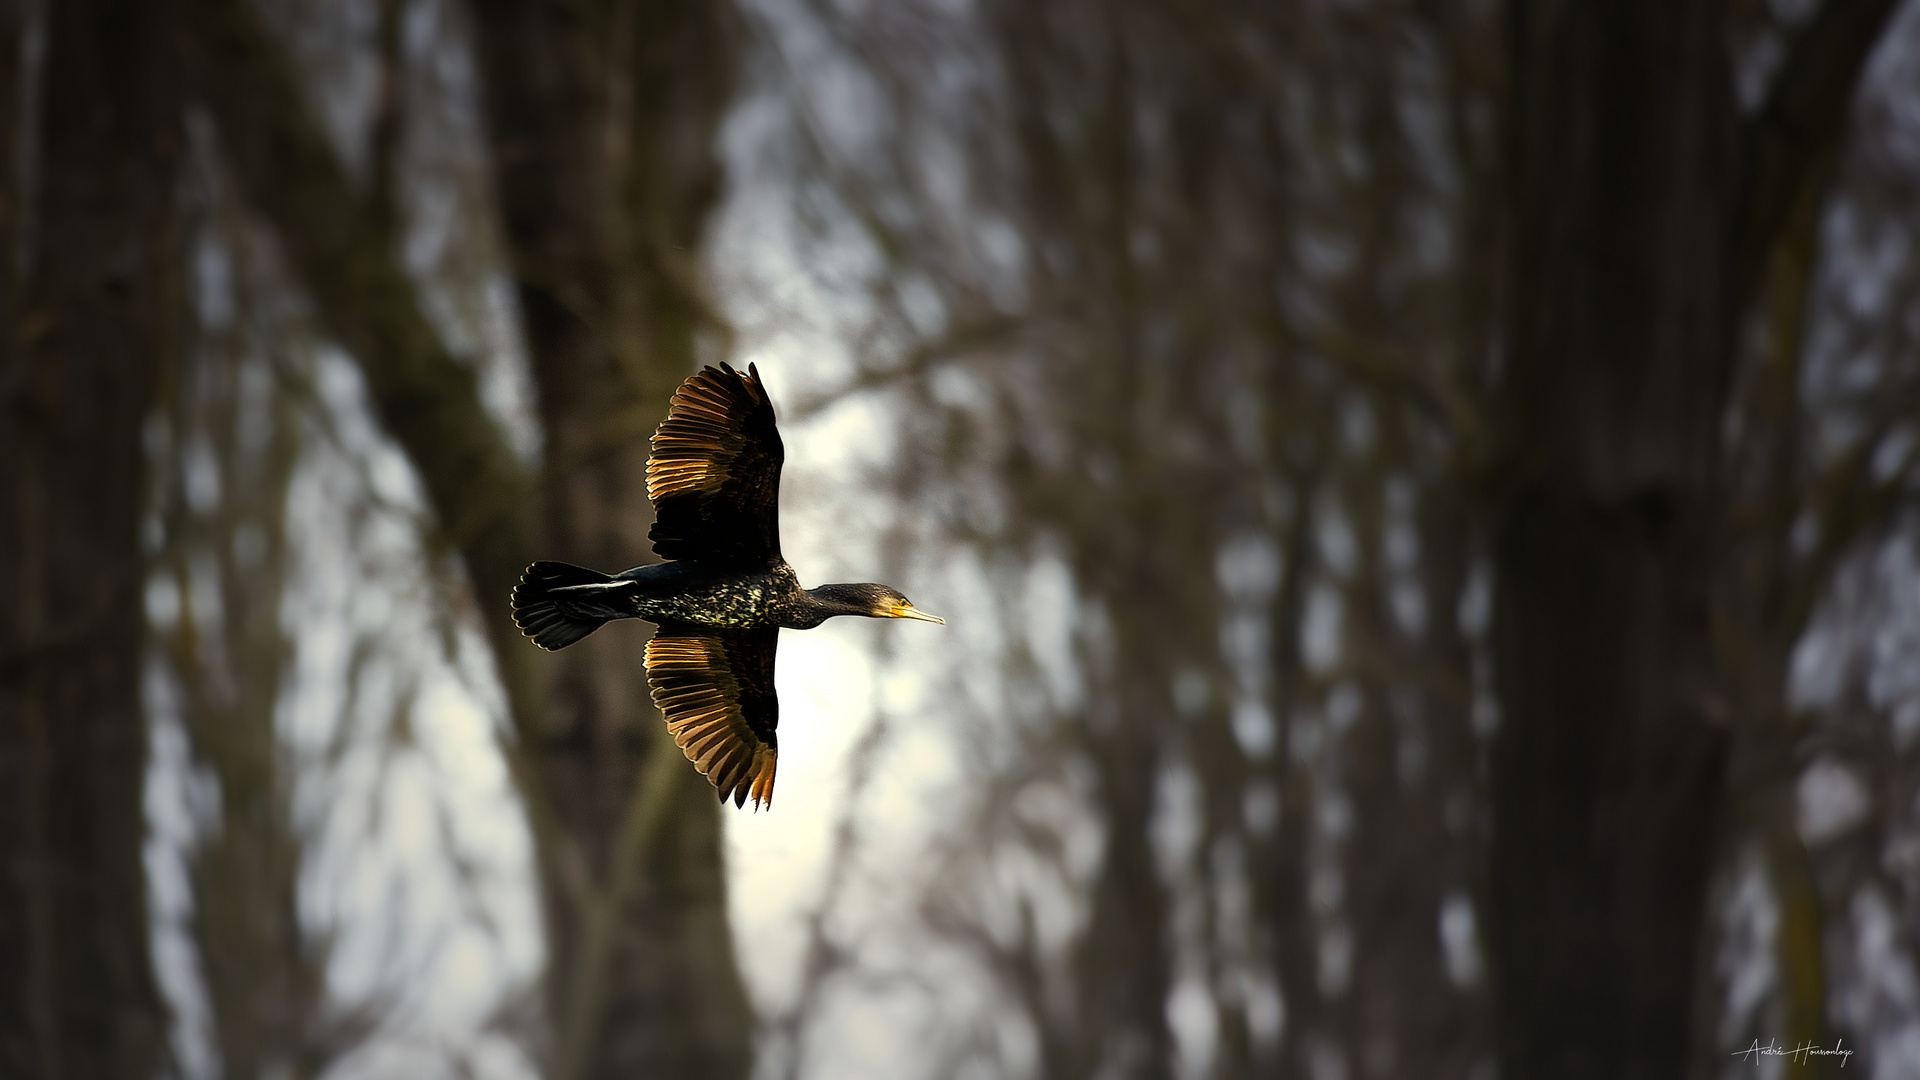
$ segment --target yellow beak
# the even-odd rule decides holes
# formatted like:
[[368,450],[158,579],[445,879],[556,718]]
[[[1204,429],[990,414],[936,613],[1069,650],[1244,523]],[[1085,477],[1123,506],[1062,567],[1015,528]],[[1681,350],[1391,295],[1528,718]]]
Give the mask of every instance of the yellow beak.
[[890,613],[890,617],[915,619],[944,625],[944,619],[921,611],[908,604],[903,604],[893,609]]

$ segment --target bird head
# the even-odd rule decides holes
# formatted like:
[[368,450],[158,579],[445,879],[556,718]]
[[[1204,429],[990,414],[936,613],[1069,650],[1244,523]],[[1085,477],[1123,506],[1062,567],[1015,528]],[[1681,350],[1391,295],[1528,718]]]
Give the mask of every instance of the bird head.
[[831,608],[834,615],[855,615],[877,618],[906,618],[944,624],[944,619],[919,610],[903,595],[891,587],[875,583],[826,584],[808,591],[814,599]]

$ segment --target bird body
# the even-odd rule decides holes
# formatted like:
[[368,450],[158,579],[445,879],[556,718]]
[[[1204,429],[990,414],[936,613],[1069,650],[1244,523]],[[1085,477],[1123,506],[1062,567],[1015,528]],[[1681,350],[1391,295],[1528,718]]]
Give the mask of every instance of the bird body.
[[768,570],[736,572],[690,560],[638,567],[621,575],[634,580],[636,616],[654,622],[681,622],[738,629],[752,629],[787,625],[787,613],[797,606],[796,598],[803,593],[794,569],[783,561]]
[[777,494],[784,454],[770,401],[754,367],[742,374],[724,363],[690,377],[674,395],[669,414],[653,435],[646,481],[657,519],[649,537],[664,563],[643,565],[612,575],[556,561],[532,563],[512,595],[515,623],[540,647],[553,650],[575,643],[611,620],[634,618],[654,622],[659,628],[646,650],[649,685],[677,744],[725,800],[770,805],[776,760],[778,704],[772,681],[779,628],[810,629],[837,615],[944,621],[918,610],[895,589],[873,583],[831,584],[805,590],[779,550]]
[[[599,623],[615,619],[638,618],[657,623],[678,622],[716,628],[749,629],[783,625],[783,615],[795,605],[794,594],[802,593],[793,569],[783,561],[772,569],[744,570],[692,560],[638,566],[612,576],[560,563],[536,563],[525,580],[550,582],[546,594],[572,624]],[[533,633],[535,642],[554,649],[544,635]]]
[[[795,570],[783,561],[766,570],[744,571],[694,560],[642,565],[611,576],[563,563],[535,563],[523,581],[546,582],[546,595],[565,616],[563,624],[583,628],[579,637],[612,619],[637,618],[658,623],[684,623],[715,628],[750,629],[774,627],[812,629],[834,615],[875,615],[874,604],[905,600],[884,586],[827,585],[811,590],[801,588]],[[553,634],[531,633],[536,643],[554,649],[564,645],[548,643]],[[923,617],[922,613],[894,615],[885,611],[876,617]]]

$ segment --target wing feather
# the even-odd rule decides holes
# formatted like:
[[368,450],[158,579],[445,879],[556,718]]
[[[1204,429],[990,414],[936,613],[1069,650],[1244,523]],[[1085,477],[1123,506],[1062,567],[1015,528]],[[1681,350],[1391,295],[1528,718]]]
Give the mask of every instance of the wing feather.
[[694,559],[758,568],[779,563],[778,488],[784,452],[771,402],[753,365],[744,374],[725,364],[707,368],[686,380],[673,396],[668,416],[653,433],[647,473],[648,495],[655,505],[656,521],[649,535],[656,553],[666,559]]
[[723,631],[668,622],[646,646],[646,665],[652,698],[664,715],[670,733],[689,761],[714,785],[722,801],[730,799],[741,807],[750,797],[757,808],[770,806],[777,759],[778,703],[773,684],[778,628],[741,631]]

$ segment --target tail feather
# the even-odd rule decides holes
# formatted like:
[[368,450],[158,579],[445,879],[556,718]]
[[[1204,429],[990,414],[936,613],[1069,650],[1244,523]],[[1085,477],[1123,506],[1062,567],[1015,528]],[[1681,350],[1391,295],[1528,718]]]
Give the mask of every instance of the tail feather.
[[555,595],[557,591],[580,586],[606,585],[617,581],[613,577],[596,571],[564,563],[543,561],[530,564],[512,594],[512,607],[516,625],[541,648],[551,650],[563,648],[584,638],[605,623],[611,615],[600,611],[589,612],[580,610],[581,605],[564,601]]

